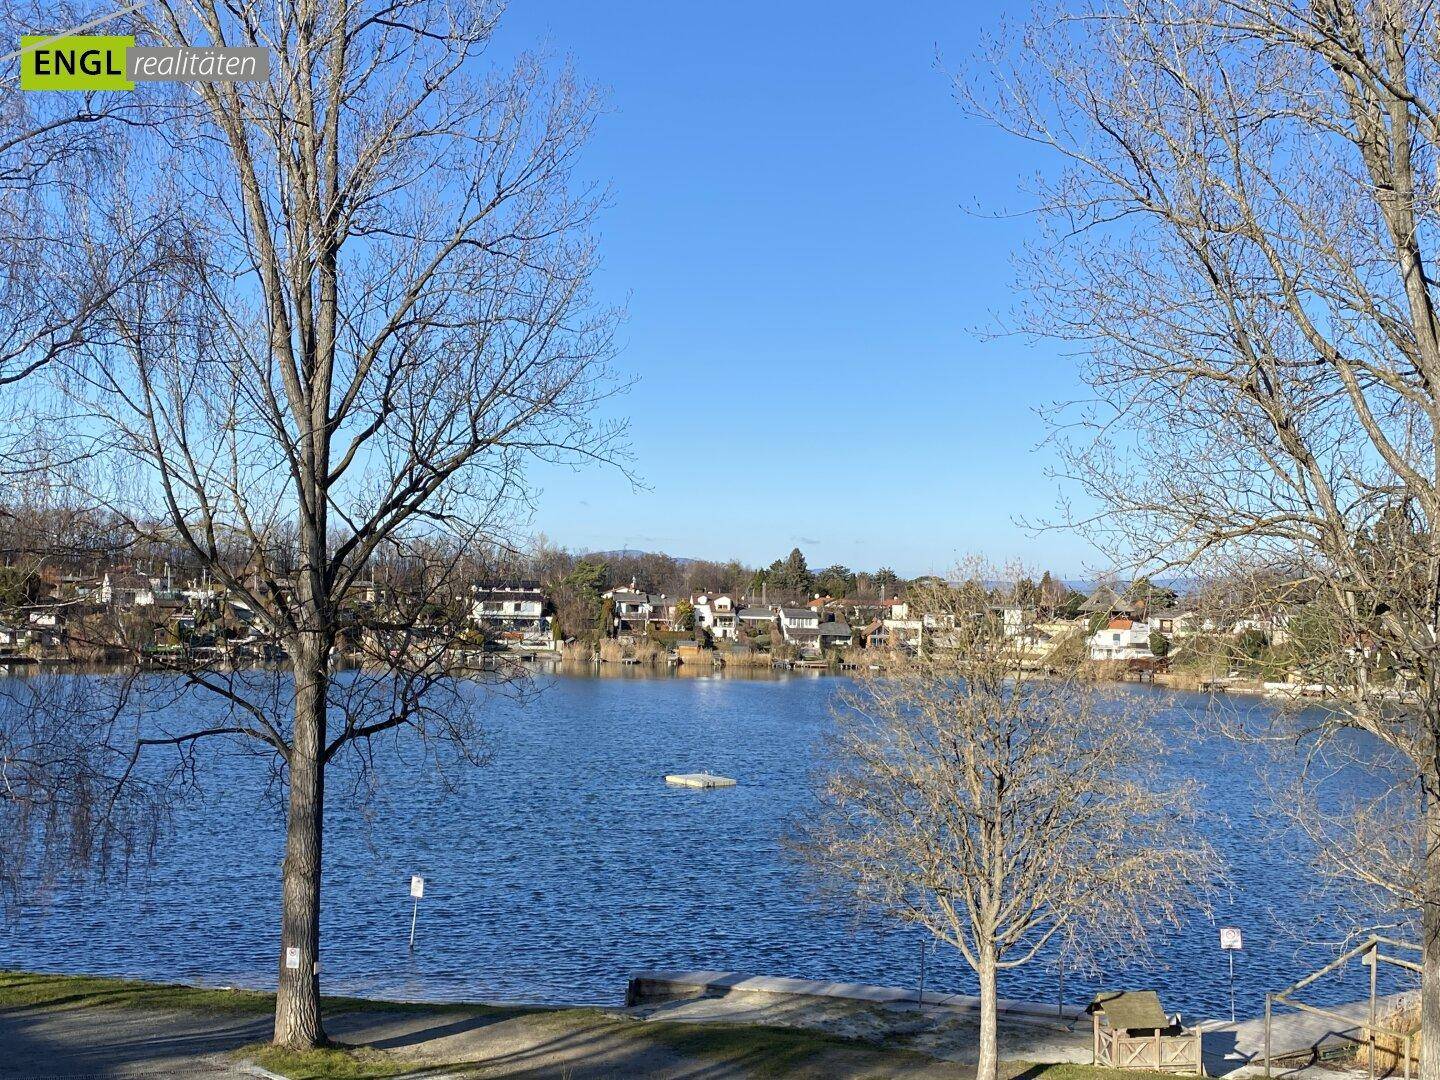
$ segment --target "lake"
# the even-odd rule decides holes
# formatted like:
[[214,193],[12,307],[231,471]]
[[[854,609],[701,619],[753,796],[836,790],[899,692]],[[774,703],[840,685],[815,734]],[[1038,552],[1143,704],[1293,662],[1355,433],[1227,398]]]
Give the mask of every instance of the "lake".
[[[432,769],[382,757],[375,792],[358,798],[332,788],[327,823],[322,960],[325,991],[413,999],[620,1003],[629,973],[641,968],[692,968],[914,986],[923,942],[919,932],[856,916],[818,893],[808,872],[786,857],[779,842],[786,822],[811,799],[811,769],[833,695],[845,682],[834,677],[726,678],[540,676],[543,692],[523,705],[499,699],[489,705],[491,763],[437,777]],[[213,984],[274,986],[282,825],[265,763],[241,754],[216,754],[203,772],[201,795],[176,808],[177,826],[147,870],[120,880],[63,882],[2,916],[0,967],[113,974]],[[1172,768],[1206,783],[1213,840],[1230,861],[1233,886],[1215,898],[1213,919],[1197,914],[1158,944],[1154,965],[1066,979],[1066,1000],[1081,1002],[1096,986],[1159,989],[1167,1008],[1193,1016],[1228,1014],[1228,985],[1216,927],[1239,926],[1246,940],[1235,969],[1240,1013],[1259,1014],[1264,997],[1335,955],[1331,946],[1303,941],[1334,902],[1316,895],[1294,850],[1268,841],[1258,771],[1249,757],[1221,739],[1185,739],[1213,706],[1202,696],[1134,688],[1158,696],[1176,737]],[[1053,1002],[1059,973],[1046,962],[1001,974],[1001,995]],[[971,992],[975,983],[959,958],[943,947],[931,953],[927,983],[937,989]],[[664,773],[702,770],[736,777],[737,787],[703,792],[667,786]],[[426,876],[414,954],[408,952],[410,874]],[[1315,1000],[1363,996],[1363,975],[1354,964],[1346,986],[1323,988]],[[1266,709],[1264,702],[1231,699],[1227,708]]]

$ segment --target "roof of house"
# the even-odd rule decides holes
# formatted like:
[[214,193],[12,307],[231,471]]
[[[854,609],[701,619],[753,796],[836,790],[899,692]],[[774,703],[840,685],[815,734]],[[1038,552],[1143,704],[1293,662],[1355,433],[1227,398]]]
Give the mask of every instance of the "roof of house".
[[766,621],[772,620],[775,616],[774,612],[766,608],[759,608],[749,607],[740,610],[736,615],[742,619],[762,619]]
[[1134,624],[1129,618],[1112,618],[1107,625],[1107,629],[1116,630],[1123,630],[1132,628]]
[[1107,613],[1117,610],[1129,610],[1129,605],[1123,601],[1115,590],[1105,585],[1101,585],[1087,598],[1080,608],[1081,612],[1096,613]]
[[780,616],[787,618],[813,618],[817,614],[807,608],[785,607],[780,608]]
[[153,588],[154,582],[147,576],[135,572],[121,571],[106,575],[110,588],[137,589],[147,590]]
[[1099,992],[1086,1010],[1092,1014],[1098,1012],[1104,1014],[1112,1029],[1135,1030],[1151,1030],[1169,1027],[1169,1021],[1156,992],[1148,991]]
[[822,623],[819,628],[820,636],[839,637],[849,638],[851,635],[851,628],[847,623],[840,621],[832,621],[830,622]]
[[818,639],[823,636],[821,630],[816,627],[786,627],[786,638]]

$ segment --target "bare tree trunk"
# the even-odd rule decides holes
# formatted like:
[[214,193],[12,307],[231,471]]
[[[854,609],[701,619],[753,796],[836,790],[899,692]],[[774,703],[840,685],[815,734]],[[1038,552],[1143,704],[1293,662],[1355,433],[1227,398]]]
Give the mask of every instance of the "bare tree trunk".
[[996,1080],[998,1068],[997,1025],[996,958],[992,948],[981,950],[977,969],[980,993],[979,1053],[975,1080]]
[[[1440,801],[1432,795],[1427,795],[1422,825],[1424,845],[1423,864],[1421,938],[1422,950],[1421,1007],[1421,1041],[1419,1067],[1419,1080],[1440,1080],[1440,992]],[[1427,778],[1426,787],[1434,782],[1432,778]]]
[[[324,767],[321,760],[326,740],[327,650],[320,634],[301,634],[294,654],[295,688],[295,718],[294,743],[289,762],[290,790],[287,839],[282,888],[282,941],[273,1042],[290,1048],[308,1048],[325,1043],[319,1007],[319,936]],[[298,954],[298,966],[292,968],[290,960]]]

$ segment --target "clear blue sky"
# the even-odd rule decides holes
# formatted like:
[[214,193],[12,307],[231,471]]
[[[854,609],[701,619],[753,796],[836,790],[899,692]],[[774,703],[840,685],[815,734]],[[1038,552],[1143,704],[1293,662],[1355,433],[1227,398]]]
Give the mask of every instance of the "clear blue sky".
[[586,156],[586,172],[613,186],[612,204],[601,219],[602,293],[626,306],[618,367],[639,381],[613,408],[628,417],[641,491],[616,473],[545,470],[535,527],[571,549],[636,548],[765,564],[799,544],[812,565],[892,566],[905,575],[942,570],[971,550],[1077,576],[1098,558],[1075,536],[1027,533],[1014,519],[1051,512],[1057,500],[1036,406],[1077,393],[1072,364],[1052,349],[982,334],[1013,303],[1010,252],[1033,226],[1025,220],[994,221],[971,212],[1022,207],[1018,183],[1040,163],[1030,151],[962,115],[935,60],[961,67],[1000,13],[953,3],[735,2],[724,5],[516,0],[502,29],[503,47],[540,43],[608,92],[608,107]]

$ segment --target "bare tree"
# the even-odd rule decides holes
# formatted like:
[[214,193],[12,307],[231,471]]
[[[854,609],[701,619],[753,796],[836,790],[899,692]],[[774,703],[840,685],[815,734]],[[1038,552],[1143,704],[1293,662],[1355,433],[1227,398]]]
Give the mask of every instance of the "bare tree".
[[[1078,12],[1047,12],[997,47],[960,91],[968,106],[1060,156],[1037,190],[1045,233],[1024,261],[1029,301],[1021,312],[1021,327],[1076,342],[1095,400],[1067,414],[1068,468],[1098,508],[1082,525],[1136,562],[1229,574],[1283,566],[1286,588],[1306,587],[1322,624],[1310,665],[1330,695],[1328,716],[1292,733],[1313,746],[1354,728],[1383,743],[1408,774],[1415,843],[1382,838],[1374,848],[1392,900],[1419,913],[1423,948],[1421,1077],[1440,1080],[1440,446],[1440,327],[1434,278],[1440,67],[1435,8],[1406,0],[1320,0],[1316,3],[1117,0]],[[1413,873],[1383,866],[1405,848],[1419,859]],[[1367,861],[1363,845],[1339,854],[1354,867]],[[1386,667],[1401,685],[1376,685]]]
[[[206,719],[141,730],[123,751],[120,786],[145,774],[145,755],[224,738],[251,742],[280,761],[288,794],[275,1042],[299,1048],[324,1041],[319,1009],[320,891],[326,768],[344,752],[368,754],[382,733],[404,731],[456,747],[465,761],[484,753],[454,652],[465,613],[456,568],[469,547],[494,544],[528,509],[528,462],[613,460],[621,429],[594,421],[594,406],[616,388],[606,368],[613,319],[591,301],[593,191],[578,187],[571,175],[595,102],[569,75],[526,55],[506,71],[484,63],[497,12],[481,2],[286,0],[274,5],[156,2],[132,18],[141,44],[263,46],[272,57],[268,80],[137,89],[145,124],[116,139],[115,212],[105,220],[151,269],[99,299],[101,333],[47,362],[47,437],[62,450],[67,481],[149,543],[178,548],[219,587],[225,604],[289,658],[286,679],[185,660],[141,687],[148,694],[174,694],[172,678],[212,695]],[[367,578],[379,561],[412,568],[406,589],[374,589]],[[360,670],[336,674],[340,655],[358,657]],[[83,242],[89,222],[78,221],[65,243]],[[146,228],[143,207],[164,225]]]
[[980,992],[979,1080],[997,1076],[997,974],[1031,962],[1042,950],[1059,948],[1088,961],[1142,950],[1156,925],[1175,922],[1183,905],[1199,902],[1216,877],[1217,857],[1197,831],[1194,782],[1168,783],[1161,772],[1166,745],[1138,710],[1142,701],[1111,696],[1072,676],[1037,678],[1022,636],[1008,633],[983,584],[994,575],[980,573],[971,589],[926,584],[911,591],[911,608],[929,627],[921,652],[896,670],[864,678],[836,710],[838,727],[816,814],[802,826],[799,847],[821,871],[848,881],[861,901],[924,929],[957,949],[978,977]]

